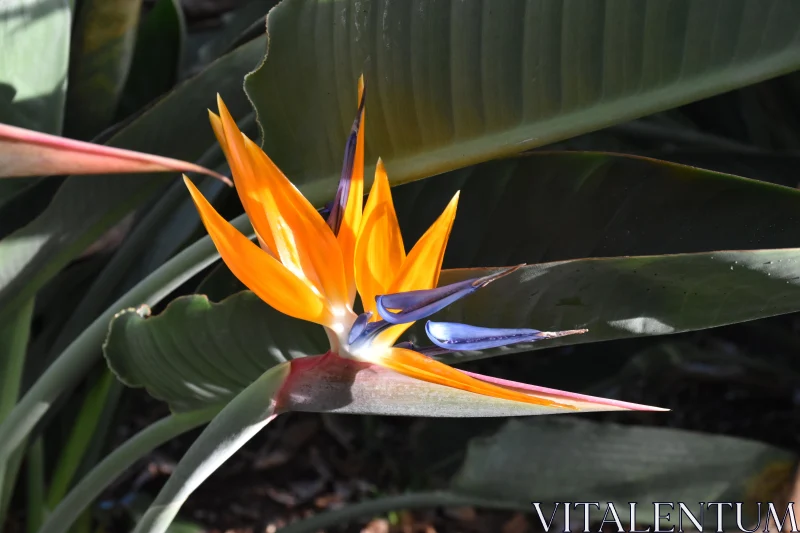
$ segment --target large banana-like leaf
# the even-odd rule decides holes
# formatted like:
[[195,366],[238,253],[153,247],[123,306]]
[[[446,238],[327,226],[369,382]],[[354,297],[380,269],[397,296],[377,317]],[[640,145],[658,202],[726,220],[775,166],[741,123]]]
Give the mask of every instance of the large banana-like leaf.
[[800,246],[800,217],[795,216],[800,205],[800,191],[775,185],[651,159],[598,153],[547,152],[490,162],[396,188],[393,195],[406,246],[410,247],[429,226],[434,216],[420,213],[439,213],[456,191],[461,190],[458,212],[445,257],[445,266],[450,268],[544,262],[579,258],[682,253]]
[[[800,311],[800,248],[793,248],[573,260],[527,266],[435,315],[434,320],[471,323],[491,327],[531,327],[545,331],[573,328],[589,328],[588,333],[529,345],[521,344],[494,351],[454,354],[445,358],[463,360],[565,344],[575,344],[632,337],[669,334],[708,328],[793,312]],[[487,274],[487,268],[444,271],[440,283],[444,284]],[[414,342],[425,343],[425,335],[417,323],[409,335]]]
[[[436,319],[499,327],[527,327],[550,331],[588,327],[589,333],[483,353],[451,354],[446,359],[457,360],[550,346],[696,330],[800,310],[800,273],[798,244],[800,191],[728,175],[641,158],[585,153],[545,153],[494,162],[395,189],[396,204],[408,248],[430,222],[417,213],[438,212],[456,189],[461,188],[461,203],[445,258],[447,265],[503,265],[590,256],[623,256],[544,263],[528,266],[444,310]],[[203,284],[213,292],[240,290],[244,287],[222,274],[216,274],[217,281]],[[441,284],[483,274],[482,270],[445,271]],[[421,322],[412,329],[409,336],[419,344],[427,343]],[[295,327],[307,332],[316,328],[295,320]],[[713,252],[718,247],[742,251]]]
[[[660,335],[707,328],[800,310],[800,248],[577,260],[526,266],[433,316],[435,320],[469,323],[492,327],[528,327],[549,331],[588,327],[588,333],[481,352],[454,353],[441,358],[453,362],[554,346],[642,336]],[[113,370],[129,385],[143,386],[178,410],[193,409],[226,401],[279,360],[325,352],[325,341],[318,326],[281,315],[246,291],[217,304],[209,304],[204,295],[178,299],[164,314],[146,321],[133,310],[117,315],[104,350]],[[487,274],[487,269],[443,271],[440,285]],[[415,324],[408,337],[418,345],[427,345],[422,323]]]
[[352,120],[358,75],[364,71],[368,95],[366,129],[367,162],[372,165],[380,155],[394,181],[404,182],[538,146],[739,87],[795,69],[800,65],[800,4],[778,0],[604,0],[477,0],[436,2],[424,0],[300,0],[283,2],[269,14],[270,45],[264,65],[246,79],[246,88],[256,108],[264,136],[263,147],[297,184],[322,176],[338,176],[341,164],[341,147]]
[[[647,159],[597,154],[548,153],[484,164],[427,182],[397,188],[397,208],[413,243],[415,231],[430,222],[410,217],[412,205],[434,213],[457,186],[462,188],[462,203],[448,251],[448,262],[480,263],[487,256],[501,265],[519,261],[585,255],[651,253],[660,255],[580,259],[527,266],[444,310],[436,319],[491,326],[526,327],[552,331],[586,327],[589,333],[483,353],[451,354],[446,358],[456,360],[549,346],[695,330],[800,310],[800,250],[793,248],[746,250],[757,246],[789,246],[797,242],[800,192],[784,187]],[[215,305],[200,296],[175,301],[163,315],[145,320],[130,310],[115,319],[105,351],[113,367],[127,383],[146,387],[179,410],[226,401],[270,366],[285,359],[324,352],[327,345],[319,327],[279,314],[246,292]],[[483,269],[444,271],[441,284],[486,273]],[[426,344],[421,322],[411,330],[411,338],[419,344]],[[718,244],[743,250],[702,252]],[[217,287],[231,279],[217,275]],[[530,209],[519,198],[531,198]]]
[[329,347],[323,328],[297,320],[277,312],[249,292],[243,292],[215,305],[202,296],[181,297],[172,302],[160,315],[148,318],[146,309],[124,311],[115,318],[104,346],[104,352],[111,368],[126,385],[146,388],[151,395],[167,402],[174,411],[187,411],[226,403],[267,370],[293,358],[324,353]]

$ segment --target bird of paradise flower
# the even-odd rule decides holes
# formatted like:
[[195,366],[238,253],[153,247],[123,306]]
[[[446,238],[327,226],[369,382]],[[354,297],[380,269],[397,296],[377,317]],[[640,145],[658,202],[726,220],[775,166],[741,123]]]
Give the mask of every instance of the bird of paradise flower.
[[[434,346],[422,349],[397,340],[410,326],[520,267],[502,268],[489,275],[437,288],[444,254],[457,209],[458,192],[409,252],[405,251],[385,167],[379,158],[368,199],[363,206],[365,93],[362,78],[359,82],[358,111],[347,141],[340,183],[326,220],[257,145],[240,131],[222,100],[218,97],[219,116],[209,111],[211,125],[229,163],[238,195],[255,231],[258,246],[220,216],[187,177],[183,176],[204,224],[224,262],[239,279],[262,300],[282,313],[323,326],[331,345],[328,354],[293,360],[283,390],[277,394],[276,413],[293,402],[291,395],[301,389],[314,395],[314,380],[343,369],[355,372],[368,368],[399,373],[407,377],[484,396],[541,406],[541,414],[593,410],[662,410],[655,408],[518,383],[458,370],[430,357],[434,352],[480,350],[587,332],[583,329],[549,332],[527,329],[493,329],[454,323],[428,321],[425,330]],[[365,310],[359,315],[354,311],[357,293]]]

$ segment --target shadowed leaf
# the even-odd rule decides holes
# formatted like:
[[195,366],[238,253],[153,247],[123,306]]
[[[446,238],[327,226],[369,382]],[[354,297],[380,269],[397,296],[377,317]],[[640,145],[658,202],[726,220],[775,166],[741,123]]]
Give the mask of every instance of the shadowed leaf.
[[142,0],[84,0],[78,4],[70,63],[70,79],[68,88],[65,130],[69,135],[84,139],[93,137],[112,123],[129,73],[136,43],[136,38],[142,4]]

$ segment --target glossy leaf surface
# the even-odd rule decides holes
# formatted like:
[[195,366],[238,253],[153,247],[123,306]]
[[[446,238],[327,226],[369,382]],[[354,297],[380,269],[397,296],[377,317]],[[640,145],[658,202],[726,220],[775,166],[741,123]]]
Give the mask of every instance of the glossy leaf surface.
[[729,90],[790,71],[800,65],[800,35],[796,31],[800,7],[792,2],[753,0],[664,0],[595,2],[534,0],[443,2],[409,2],[405,0],[318,0],[282,3],[269,13],[270,50],[263,65],[246,80],[246,88],[256,107],[264,136],[264,148],[297,184],[340,172],[342,146],[351,121],[357,80],[363,71],[368,91],[366,143],[368,167],[381,156],[393,181],[405,182],[532,148]]

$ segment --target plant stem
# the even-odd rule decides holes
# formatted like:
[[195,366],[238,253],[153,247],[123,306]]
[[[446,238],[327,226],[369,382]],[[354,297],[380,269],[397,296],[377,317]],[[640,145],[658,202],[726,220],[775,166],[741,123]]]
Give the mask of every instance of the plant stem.
[[425,508],[444,506],[458,506],[475,505],[488,508],[515,509],[519,507],[506,502],[485,500],[472,496],[459,495],[452,492],[442,491],[433,491],[397,495],[361,502],[338,509],[319,514],[296,522],[278,530],[278,533],[314,533],[330,526],[343,524],[357,518],[371,517],[402,509]]
[[46,521],[39,530],[39,533],[66,533],[79,516],[108,485],[135,462],[159,446],[175,437],[211,420],[218,410],[215,408],[170,415],[143,429],[112,452],[83,478],[76,485],[51,512]]

